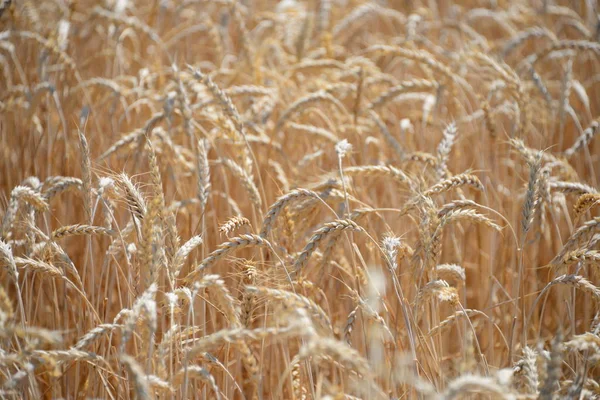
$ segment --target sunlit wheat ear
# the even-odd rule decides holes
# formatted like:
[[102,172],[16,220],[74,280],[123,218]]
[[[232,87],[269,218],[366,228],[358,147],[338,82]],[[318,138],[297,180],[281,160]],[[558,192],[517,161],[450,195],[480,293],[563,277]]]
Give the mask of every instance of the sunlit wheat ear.
[[344,338],[346,343],[350,346],[352,345],[351,337],[356,321],[358,312],[360,307],[357,305],[348,315],[346,321],[343,332],[344,332]]
[[591,123],[589,127],[584,130],[582,134],[578,137],[573,145],[568,149],[564,153],[565,157],[571,158],[581,149],[587,146],[598,132],[600,132],[600,121],[597,119]]
[[596,217],[588,221],[587,221],[573,233],[563,247],[554,258],[552,261],[553,264],[558,264],[564,259],[565,255],[579,246],[579,244],[589,239],[596,233],[600,230],[600,217]]
[[447,302],[453,305],[458,304],[458,295],[456,289],[450,286],[446,281],[442,280],[436,280],[429,282],[421,289],[419,291],[417,298],[417,302],[421,305],[427,302],[434,298],[441,302]]
[[568,266],[569,264],[582,262],[585,263],[596,263],[600,262],[600,252],[593,250],[583,249],[579,249],[568,253],[563,259],[563,263]]
[[437,148],[437,156],[438,160],[436,172],[437,172],[439,177],[443,178],[446,173],[448,159],[456,138],[457,134],[457,129],[455,123],[450,123],[443,132],[443,136]]
[[534,350],[528,346],[523,349],[523,358],[519,361],[518,361],[513,369],[513,384],[519,389],[523,390],[527,393],[532,394],[538,394],[539,379],[538,375],[537,356]]
[[54,176],[49,178],[44,182],[42,191],[42,195],[48,200],[55,196],[59,193],[71,190],[78,191],[82,189],[83,185],[81,179],[73,177]]
[[198,273],[214,264],[215,262],[224,257],[233,251],[248,247],[267,247],[272,248],[271,244],[265,239],[257,235],[251,234],[244,234],[237,237],[233,238],[219,246],[216,250],[211,253],[195,268],[187,279],[189,280],[193,275]]
[[251,177],[247,172],[234,161],[230,159],[222,159],[224,165],[231,171],[234,176],[240,180],[243,186],[247,190],[248,194],[256,209],[260,210],[262,204],[262,200],[259,191]]
[[228,236],[232,232],[244,226],[250,225],[250,221],[247,218],[239,216],[234,216],[221,225],[220,224],[219,231],[220,233]]
[[578,217],[585,213],[593,207],[600,205],[600,194],[591,193],[587,193],[581,195],[578,199],[573,208],[575,216]]
[[477,176],[470,174],[460,174],[444,180],[438,183],[427,190],[422,194],[425,196],[432,196],[438,194],[443,193],[454,188],[458,188],[464,186],[470,186],[480,191],[484,190],[483,185]]
[[[144,277],[144,287],[148,288],[158,280],[159,267],[163,264],[162,239],[161,231],[162,231],[164,219],[164,198],[162,190],[162,183],[155,153],[152,146],[148,141],[147,145],[148,157],[151,170],[152,186],[152,195],[148,200],[146,204],[146,212],[141,223],[141,230],[138,266],[140,275]],[[129,187],[127,187],[127,192],[129,196]]]
[[582,183],[576,182],[567,182],[561,181],[551,180],[548,184],[550,190],[555,191],[559,191],[563,193],[571,193],[576,195],[591,194],[596,194],[597,190],[590,186]]
[[205,139],[197,142],[197,149],[196,160],[198,180],[198,188],[197,195],[200,201],[201,208],[205,209],[211,191],[210,172],[208,154],[208,141]]
[[213,96],[216,99],[226,115],[232,122],[237,132],[246,143],[244,162],[246,163],[247,169],[245,172],[248,176],[250,180],[253,180],[253,172],[251,168],[253,167],[253,158],[252,151],[247,141],[247,134],[245,125],[238,110],[231,100],[213,81],[209,75],[207,75],[196,69],[189,67],[193,74],[194,78],[201,81],[206,86]]
[[307,263],[310,257],[319,245],[326,237],[334,232],[346,230],[359,231],[363,231],[363,229],[354,222],[347,219],[345,220],[338,220],[324,224],[321,228],[315,231],[313,235],[296,260],[294,264],[294,270],[297,275]]
[[131,213],[136,217],[138,221],[142,221],[146,212],[146,203],[144,199],[138,189],[128,176],[122,173],[119,177],[119,182],[124,190],[125,196],[125,200],[129,208]]
[[269,234],[277,218],[283,209],[290,203],[299,199],[312,197],[315,198],[319,198],[319,195],[315,192],[305,189],[296,189],[282,196],[270,207],[263,221],[263,225],[261,229],[260,236],[265,237]]
[[448,282],[451,282],[457,285],[464,285],[466,282],[466,276],[465,269],[459,265],[453,264],[443,264],[436,266],[436,272],[439,278]]
[[70,236],[87,235],[106,235],[110,236],[114,235],[114,231],[103,227],[83,225],[76,224],[74,225],[64,226],[53,231],[51,235],[53,239],[57,239]]
[[87,140],[85,136],[80,129],[78,132],[79,135],[80,149],[82,156],[81,164],[82,166],[82,180],[83,184],[84,206],[86,211],[88,224],[92,224],[92,185],[91,168],[90,153],[88,144]]
[[[250,328],[252,324],[252,320],[255,302],[255,294],[247,290],[242,291],[241,308],[241,313],[240,318],[241,322],[244,327]],[[256,283],[256,279],[258,275],[258,272],[255,265],[249,262],[245,264],[243,274],[244,272],[243,280],[244,286],[254,286]]]
[[122,327],[122,325],[112,323],[114,324],[101,324],[97,326],[88,332],[78,340],[74,347],[74,348],[78,350],[82,350],[89,346],[97,340],[102,336]]

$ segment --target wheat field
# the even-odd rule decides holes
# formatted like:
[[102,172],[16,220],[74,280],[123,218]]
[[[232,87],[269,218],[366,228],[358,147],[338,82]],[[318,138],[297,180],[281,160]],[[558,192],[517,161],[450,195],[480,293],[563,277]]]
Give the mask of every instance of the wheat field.
[[0,17],[0,398],[13,399],[503,399],[600,399],[600,191],[600,6],[593,0],[393,0],[385,1],[341,0],[1,0]]

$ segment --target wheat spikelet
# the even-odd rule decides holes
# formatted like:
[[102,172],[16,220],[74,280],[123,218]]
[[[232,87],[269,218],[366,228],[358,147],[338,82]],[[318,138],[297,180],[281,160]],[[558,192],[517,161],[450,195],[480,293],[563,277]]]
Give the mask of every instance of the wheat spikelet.
[[569,349],[572,349],[580,351],[591,351],[596,354],[600,349],[600,337],[592,332],[586,332],[579,335],[574,335],[570,341],[564,342],[564,346]]
[[205,140],[201,140],[197,142],[197,154],[196,158],[198,179],[198,197],[202,209],[205,209],[211,189],[210,175],[210,171],[208,157],[208,142]]
[[301,132],[310,134],[319,137],[321,137],[333,143],[339,142],[340,140],[335,134],[326,129],[318,127],[312,125],[308,125],[291,122],[286,125],[290,128]]
[[427,283],[424,287],[419,290],[417,297],[417,303],[422,304],[434,298],[441,302],[447,302],[453,305],[457,305],[459,300],[458,295],[456,289],[450,286],[446,281],[439,279]]
[[436,272],[439,278],[445,281],[449,282],[453,281],[458,284],[465,284],[466,280],[466,276],[465,269],[459,265],[453,264],[443,264],[436,266]]
[[592,250],[583,249],[579,249],[566,254],[562,261],[566,265],[577,262],[588,262],[595,263],[600,262],[600,252]]
[[150,137],[156,124],[163,120],[167,115],[163,112],[159,112],[152,115],[151,118],[147,120],[143,127],[132,132],[124,136],[116,142],[99,157],[99,160],[103,160],[123,148],[135,142],[139,142],[145,136]]
[[48,209],[48,205],[45,199],[38,192],[27,186],[16,186],[11,192],[9,204],[2,221],[2,236],[6,238],[13,224],[21,202],[25,202],[33,207],[38,211],[44,211]]
[[257,209],[260,209],[262,206],[262,202],[260,194],[257,188],[250,175],[247,174],[245,170],[231,159],[223,159],[224,164],[237,178],[241,180],[242,184],[247,191],[249,195],[251,200]]
[[203,243],[202,236],[196,235],[188,240],[185,244],[180,247],[175,254],[173,260],[173,267],[174,275],[176,278],[179,274],[188,255],[198,246]]
[[266,237],[269,233],[278,216],[287,205],[296,200],[308,197],[320,198],[316,192],[306,189],[296,189],[282,196],[274,203],[270,207],[264,219],[260,234],[261,237]]
[[109,333],[116,329],[120,328],[122,326],[118,324],[100,324],[88,332],[78,340],[74,347],[74,348],[78,350],[82,350],[87,347],[95,341],[101,336],[106,333]]
[[470,174],[460,174],[444,180],[438,183],[427,190],[422,195],[430,197],[434,195],[442,193],[452,189],[467,185],[473,187],[478,190],[484,190],[484,188],[478,177],[474,175]]
[[518,361],[513,369],[513,373],[515,380],[514,384],[520,389],[523,388],[526,393],[537,395],[538,391],[539,381],[537,363],[537,356],[534,350],[529,347],[525,347],[523,350],[523,358],[519,361]]
[[438,209],[438,217],[441,218],[450,212],[453,211],[465,209],[471,207],[476,207],[481,205],[473,201],[465,199],[466,200],[455,200],[442,206],[442,207]]
[[437,164],[437,158],[433,155],[429,153],[419,152],[412,152],[406,156],[406,160],[412,162],[417,162],[432,166],[438,165]]
[[586,212],[591,208],[599,204],[600,204],[600,194],[594,193],[587,193],[580,195],[576,203],[573,208],[576,217],[579,217]]
[[489,227],[497,231],[501,231],[501,227],[491,220],[486,216],[478,213],[474,210],[470,209],[455,209],[457,210],[450,211],[443,215],[440,220],[440,223],[435,232],[439,232],[441,228],[442,228],[451,222],[458,220],[465,219],[472,222],[480,223]]
[[[247,140],[247,134],[245,125],[237,109],[231,100],[213,81],[209,76],[190,66],[189,67],[193,74],[194,78],[201,81],[208,89],[219,104],[234,126],[236,131],[242,138],[246,144],[244,162],[246,166],[245,174],[247,174],[250,181],[253,181],[253,158],[252,151]],[[251,61],[249,65],[253,65]]]
[[545,286],[542,292],[545,292],[551,287],[558,284],[562,284],[574,287],[585,292],[589,293],[593,296],[596,301],[600,301],[600,289],[592,284],[590,281],[583,277],[578,275],[561,275],[553,280]]
[[86,225],[75,224],[61,227],[53,231],[51,235],[53,239],[57,239],[69,236],[88,235],[102,235],[113,236],[115,231],[103,227]]
[[412,50],[399,47],[384,45],[373,45],[365,51],[368,53],[381,53],[385,55],[392,55],[402,57],[417,62],[426,66],[439,73],[451,82],[458,81],[454,73],[446,66],[437,60],[429,53],[425,51]]
[[[153,179],[153,195],[146,204],[146,212],[143,217],[141,225],[141,231],[138,268],[137,272],[144,277],[144,282],[145,288],[149,287],[158,280],[159,254],[155,249],[160,247],[159,232],[163,229],[160,225],[164,207],[164,199],[162,195],[162,187],[159,188],[160,182],[160,174],[156,171],[151,175],[159,175]],[[153,149],[148,143],[148,151],[151,168],[155,170],[158,168],[156,158]],[[128,186],[126,194],[130,194]],[[140,291],[139,285],[136,290]]]
[[135,17],[126,17],[117,13],[112,12],[108,10],[104,9],[99,6],[93,7],[92,13],[98,16],[109,20],[113,22],[123,24],[141,32],[145,34],[155,42],[160,43],[162,42],[158,34],[147,25]]
[[443,133],[443,137],[439,144],[437,148],[437,156],[438,160],[436,168],[439,177],[444,179],[446,172],[448,159],[457,134],[457,129],[455,123],[451,123],[444,129]]
[[14,259],[15,263],[18,267],[30,269],[37,272],[53,277],[58,277],[62,278],[64,276],[62,271],[58,268],[48,263],[41,260],[31,259],[32,258],[15,257]]
[[252,234],[244,234],[237,237],[233,238],[219,246],[216,250],[211,253],[196,267],[192,273],[197,273],[209,267],[217,261],[233,251],[252,246],[263,247],[272,247],[268,241],[262,237]]
[[350,347],[351,345],[351,335],[354,328],[355,322],[356,324],[357,313],[360,307],[357,305],[348,315],[346,319],[346,321],[343,332],[344,332],[344,338],[346,342]]
[[87,216],[88,225],[92,225],[92,186],[91,167],[89,147],[85,136],[81,130],[78,130],[79,137],[80,149],[82,156],[81,164],[82,166],[82,178],[83,185],[82,185],[84,200],[84,205]]
[[549,181],[549,189],[557,190],[563,193],[570,193],[575,194],[581,196],[581,195],[590,193],[592,194],[597,193],[597,190],[587,185],[577,182],[575,182]]
[[[251,291],[245,290],[242,292],[241,307],[241,311],[240,320],[243,327],[250,328],[252,321],[252,315],[254,307],[255,301],[255,295]],[[254,286],[256,282],[256,278],[258,274],[255,266],[251,263],[246,263],[244,267],[244,279],[243,277],[244,286]]]
[[355,231],[362,231],[363,229],[351,220],[347,219],[345,220],[338,220],[324,224],[322,227],[315,231],[310,239],[294,263],[294,271],[298,274],[307,263],[309,258],[323,240],[332,233],[342,231],[348,229]]
[[146,214],[146,203],[144,199],[141,194],[128,176],[124,174],[119,175],[119,182],[125,192],[125,199],[129,208],[131,212],[139,221],[143,221],[144,217]]
[[44,183],[44,189],[42,193],[45,199],[48,200],[52,198],[57,194],[61,192],[67,191],[71,189],[77,190],[81,190],[83,187],[83,183],[80,178],[70,177],[54,176],[47,179]]
[[571,235],[569,239],[553,260],[552,263],[556,263],[560,262],[568,252],[572,251],[578,244],[592,237],[597,230],[600,229],[600,217],[596,217],[586,222]]
[[592,139],[600,130],[600,121],[597,119],[591,123],[589,127],[584,130],[582,134],[578,137],[572,146],[564,152],[565,157],[568,159],[572,158],[576,152],[585,147],[589,144]]
[[[139,317],[145,317],[147,321],[147,326],[152,338],[157,329],[157,310],[155,298],[157,289],[156,283],[152,283],[135,301],[131,311],[128,310],[126,314],[126,319],[122,329],[122,339],[120,347],[120,352],[123,353],[127,343],[133,334]],[[115,317],[114,322],[119,320]]]
[[219,227],[219,232],[228,236],[232,232],[246,225],[250,225],[250,221],[247,218],[239,216],[234,216],[226,221],[226,222]]

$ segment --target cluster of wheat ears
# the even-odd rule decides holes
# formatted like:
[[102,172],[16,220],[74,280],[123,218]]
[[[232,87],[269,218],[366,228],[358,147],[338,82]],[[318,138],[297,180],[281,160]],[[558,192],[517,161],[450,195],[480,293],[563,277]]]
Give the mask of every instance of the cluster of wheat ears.
[[600,398],[600,193],[597,189],[600,160],[600,9],[594,0],[549,1],[469,0],[462,1],[262,0],[2,0],[0,8],[0,398],[137,399],[302,399]]

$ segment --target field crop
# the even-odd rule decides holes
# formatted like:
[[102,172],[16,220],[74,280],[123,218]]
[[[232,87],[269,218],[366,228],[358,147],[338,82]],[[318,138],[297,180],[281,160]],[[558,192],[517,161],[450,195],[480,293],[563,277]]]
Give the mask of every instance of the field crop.
[[386,0],[281,0],[0,0],[0,398],[15,399],[460,399],[600,399],[600,191],[600,8],[594,0]]

